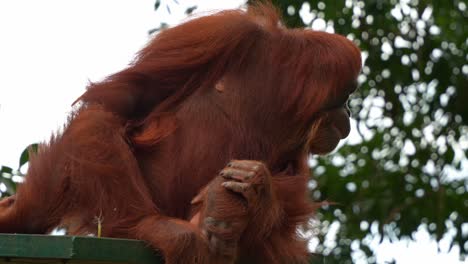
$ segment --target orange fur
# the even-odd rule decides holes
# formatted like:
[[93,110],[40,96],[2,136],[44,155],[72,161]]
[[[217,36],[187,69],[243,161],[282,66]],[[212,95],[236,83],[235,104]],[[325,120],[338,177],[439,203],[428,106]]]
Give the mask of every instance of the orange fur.
[[[130,66],[101,82],[91,84],[86,92],[76,101],[82,104],[72,116],[61,134],[52,137],[49,143],[41,145],[38,154],[31,158],[28,175],[15,196],[0,202],[0,232],[45,233],[58,226],[67,226],[71,234],[97,233],[96,216],[102,218],[102,236],[143,239],[156,249],[161,250],[168,263],[226,263],[210,252],[203,236],[196,224],[190,223],[191,215],[203,209],[191,201],[231,159],[259,160],[265,162],[272,174],[273,201],[259,205],[265,209],[248,219],[248,224],[240,239],[239,261],[257,261],[263,263],[284,263],[305,262],[307,257],[306,243],[297,233],[297,228],[307,222],[315,207],[307,200],[308,152],[314,146],[315,131],[320,129],[318,116],[336,103],[347,99],[347,86],[355,80],[361,68],[360,52],[348,39],[338,35],[299,29],[290,30],[281,26],[275,8],[262,4],[245,11],[233,10],[195,19],[160,33],[139,54]],[[222,210],[220,216],[241,210],[235,201],[221,199],[217,202]],[[288,162],[294,165],[293,173],[283,171]]]

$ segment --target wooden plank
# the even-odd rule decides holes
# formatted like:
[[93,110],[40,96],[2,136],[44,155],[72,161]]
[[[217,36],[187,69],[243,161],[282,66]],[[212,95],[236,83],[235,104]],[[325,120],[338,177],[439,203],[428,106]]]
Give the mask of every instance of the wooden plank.
[[122,239],[87,237],[68,236],[35,235],[13,234],[0,234],[0,263],[61,263],[118,263],[149,264],[162,263],[162,258],[156,255],[155,251],[145,245],[142,241]]
[[[14,234],[0,234],[0,264],[39,264],[43,263],[54,264],[116,264],[120,263],[139,264],[163,264],[162,257],[158,256],[155,251],[145,245],[144,242],[136,240],[105,238],[69,236],[36,235]],[[327,263],[323,257],[319,256],[311,257],[311,263]]]

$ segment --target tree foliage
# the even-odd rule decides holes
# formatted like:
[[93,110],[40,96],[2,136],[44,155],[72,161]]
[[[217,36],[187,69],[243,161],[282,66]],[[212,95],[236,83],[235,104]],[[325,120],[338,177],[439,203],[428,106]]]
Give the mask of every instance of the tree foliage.
[[6,196],[13,195],[16,191],[16,187],[17,183],[22,181],[24,176],[26,175],[22,172],[27,165],[29,158],[30,153],[34,153],[37,152],[38,144],[32,144],[23,150],[20,156],[17,169],[12,168],[7,166],[0,166],[0,198]]
[[[351,140],[335,153],[326,157],[314,159],[312,168],[315,176],[311,183],[313,199],[333,202],[318,213],[321,228],[318,237],[320,242],[316,251],[329,255],[338,263],[351,263],[351,251],[371,262],[376,261],[369,246],[372,241],[386,239],[393,241],[411,237],[418,228],[425,228],[438,241],[445,235],[452,236],[450,248],[455,245],[459,248],[463,259],[468,249],[467,232],[462,230],[467,225],[468,199],[467,191],[468,181],[468,107],[464,101],[468,99],[467,31],[464,27],[468,15],[466,3],[462,1],[387,0],[305,1],[284,1],[278,0],[274,3],[281,9],[289,27],[311,27],[343,34],[354,41],[362,50],[365,61],[362,73],[359,78],[360,87],[350,102],[359,140]],[[325,242],[332,223],[339,227],[335,240]]]

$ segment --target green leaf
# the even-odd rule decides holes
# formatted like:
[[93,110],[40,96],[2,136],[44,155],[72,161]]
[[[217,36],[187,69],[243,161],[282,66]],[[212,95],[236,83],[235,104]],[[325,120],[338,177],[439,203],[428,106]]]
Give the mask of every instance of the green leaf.
[[0,176],[4,173],[13,174],[13,169],[9,167],[5,166],[1,166],[0,169],[0,174],[1,172]]
[[159,6],[160,8],[161,1],[160,0],[156,0],[154,7],[154,10],[158,10]]
[[196,4],[195,6],[192,6],[186,9],[185,14],[189,15],[193,13],[193,11],[197,9],[197,8]]
[[455,155],[455,153],[452,147],[448,147],[448,148],[444,156],[445,160],[448,164],[452,163]]
[[33,153],[37,153],[38,148],[38,144],[37,143],[29,145],[27,148],[26,147],[23,151],[20,157],[19,164],[19,168],[20,168],[29,161],[30,156],[30,152]]
[[6,186],[7,190],[6,193],[10,194],[10,195],[16,192],[16,184],[12,179],[4,178],[0,177],[0,183],[2,183]]

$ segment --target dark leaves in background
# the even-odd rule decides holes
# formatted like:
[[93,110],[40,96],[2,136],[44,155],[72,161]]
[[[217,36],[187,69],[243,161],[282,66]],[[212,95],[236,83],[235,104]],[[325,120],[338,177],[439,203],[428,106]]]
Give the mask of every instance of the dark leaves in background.
[[37,153],[38,148],[38,144],[31,144],[23,150],[20,156],[18,169],[15,170],[7,166],[0,166],[0,184],[4,184],[6,187],[6,191],[2,192],[0,189],[0,197],[4,196],[8,196],[13,194],[16,192],[16,188],[17,182],[14,181],[14,177],[18,176],[22,177],[25,176],[21,173],[20,169],[29,161],[31,153]]
[[[318,19],[323,19],[327,25],[332,24],[335,32],[349,37],[360,47],[367,57],[360,79],[360,87],[351,100],[350,106],[363,142],[353,145],[346,145],[330,156],[317,158],[313,170],[317,187],[312,192],[313,199],[332,201],[336,203],[320,211],[318,217],[323,224],[340,223],[335,245],[328,249],[323,243],[326,232],[319,235],[318,251],[331,257],[326,259],[330,263],[344,263],[351,259],[351,252],[360,252],[367,256],[367,262],[373,264],[376,260],[368,246],[368,240],[380,238],[389,240],[410,239],[419,228],[424,227],[437,240],[450,233],[454,234],[451,244],[459,246],[461,259],[466,255],[468,237],[462,231],[462,225],[467,224],[466,213],[468,209],[468,175],[452,176],[461,173],[461,161],[468,157],[466,143],[468,132],[468,123],[466,102],[468,67],[466,63],[467,38],[468,34],[466,26],[468,15],[466,3],[457,0],[441,1],[399,1],[387,0],[353,1],[291,1],[273,0],[280,9],[288,27],[310,26]],[[313,19],[305,23],[299,12],[307,4]],[[355,244],[350,251],[351,241]]]
[[30,158],[30,153],[37,153],[38,148],[38,144],[36,143],[37,144],[32,144],[27,147],[22,153],[19,160],[19,168],[20,168],[28,162]]
[[161,2],[160,0],[156,0],[154,7],[154,10],[158,10],[159,6],[160,8]]
[[190,6],[192,7],[188,7],[185,12],[185,14],[190,15],[197,9],[197,6]]

